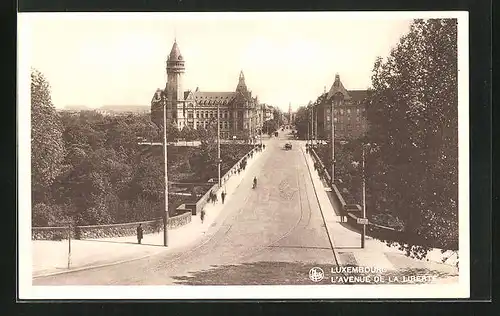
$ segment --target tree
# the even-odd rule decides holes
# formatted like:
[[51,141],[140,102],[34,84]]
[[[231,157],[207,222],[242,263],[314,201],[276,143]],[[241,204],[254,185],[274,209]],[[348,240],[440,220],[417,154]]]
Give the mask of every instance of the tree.
[[197,139],[197,131],[190,127],[186,125],[187,126],[184,126],[180,132],[180,138],[183,138],[186,142],[189,141],[193,141]]
[[31,131],[32,189],[34,202],[46,199],[46,191],[51,185],[61,171],[65,153],[64,143],[62,137],[62,128],[60,120],[51,99],[50,85],[42,73],[35,69],[31,69]]
[[[180,132],[176,124],[174,123],[169,123],[167,127],[167,140],[171,142],[174,141],[176,141],[180,136]],[[163,135],[162,133],[161,135]]]
[[283,125],[283,120],[282,115],[283,115],[281,111],[278,107],[274,107],[273,110],[273,116],[276,121],[279,127]]
[[373,199],[369,202],[372,208],[386,210],[403,221],[405,233],[403,239],[396,242],[411,255],[420,256],[426,253],[428,247],[438,247],[448,249],[458,249],[458,152],[457,23],[456,19],[414,20],[408,35],[404,36],[385,62],[379,57],[374,64],[372,80],[373,88],[368,99],[367,116],[370,126],[367,141],[376,144],[378,150],[367,155],[367,187]]
[[295,128],[297,132],[299,139],[306,139],[308,136],[309,113],[309,109],[303,106],[299,107],[296,113],[295,118]]
[[190,157],[190,165],[195,173],[200,174],[200,178],[210,178],[217,174],[217,124],[216,120],[212,120],[208,125],[206,129],[201,129],[198,131],[201,144],[200,145],[200,152],[194,156]]
[[277,131],[279,127],[278,122],[277,120],[273,119],[269,120],[268,120],[263,123],[263,131],[267,132],[270,135]]

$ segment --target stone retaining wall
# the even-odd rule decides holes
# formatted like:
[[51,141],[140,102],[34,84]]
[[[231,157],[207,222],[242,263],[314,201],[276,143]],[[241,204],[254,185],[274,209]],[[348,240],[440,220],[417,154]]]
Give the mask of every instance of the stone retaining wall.
[[[106,225],[78,226],[71,230],[71,237],[77,239],[87,239],[104,238],[130,236],[136,235],[136,229],[139,224],[142,224],[144,234],[148,234],[163,231],[162,219],[157,219],[155,220],[129,223]],[[32,240],[59,240],[68,238],[68,227],[32,227]],[[188,212],[168,219],[167,227],[170,229],[174,229],[185,225],[191,222],[191,212]]]
[[[57,240],[68,239],[69,227],[33,227],[32,230],[32,240]],[[72,237],[74,238],[74,234],[72,233]]]

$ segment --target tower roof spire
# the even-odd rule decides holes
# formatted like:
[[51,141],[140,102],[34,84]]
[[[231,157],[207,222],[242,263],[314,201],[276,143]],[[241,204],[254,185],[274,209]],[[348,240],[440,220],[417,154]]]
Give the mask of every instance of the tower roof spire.
[[246,85],[244,76],[243,71],[242,69],[240,72],[238,85],[237,86],[236,91],[247,92],[248,90]]
[[176,39],[175,38],[171,51],[169,55],[169,60],[173,61],[182,60],[182,56],[180,50],[176,41]]

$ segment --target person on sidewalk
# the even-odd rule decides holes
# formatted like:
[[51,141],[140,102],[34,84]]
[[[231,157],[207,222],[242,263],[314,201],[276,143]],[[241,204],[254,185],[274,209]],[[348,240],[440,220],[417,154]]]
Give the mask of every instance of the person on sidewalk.
[[143,231],[142,224],[139,224],[137,228],[137,236],[138,244],[141,244],[141,240],[143,239]]
[[222,205],[223,204],[224,204],[226,194],[224,190],[221,194]]
[[205,209],[202,209],[200,215],[201,223],[203,224],[205,216]]

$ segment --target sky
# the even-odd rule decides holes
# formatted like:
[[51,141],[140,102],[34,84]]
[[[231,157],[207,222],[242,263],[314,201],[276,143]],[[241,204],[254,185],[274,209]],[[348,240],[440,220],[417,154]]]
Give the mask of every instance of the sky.
[[387,57],[391,50],[408,31],[413,16],[384,13],[349,14],[321,12],[315,13],[195,13],[143,14],[67,13],[25,13],[19,18],[21,28],[20,49],[29,60],[29,64],[43,73],[51,85],[53,103],[58,108],[74,105],[83,105],[94,108],[106,105],[149,105],[156,89],[166,87],[166,60],[175,38],[185,61],[184,90],[198,88],[202,91],[235,91],[239,74],[243,70],[248,88],[260,101],[287,110],[289,104],[295,109],[314,100],[326,89],[330,88],[337,72],[347,90],[366,89],[371,85],[371,73],[376,56]]

